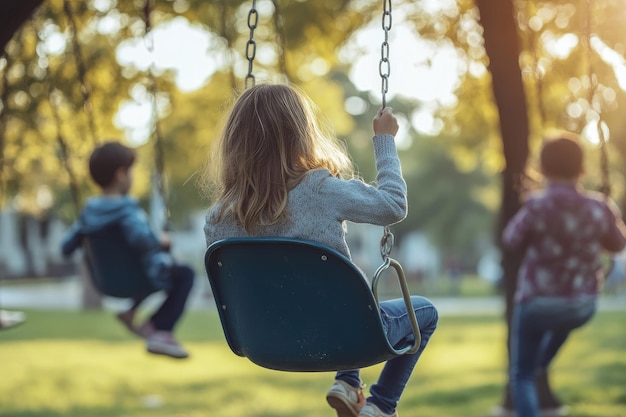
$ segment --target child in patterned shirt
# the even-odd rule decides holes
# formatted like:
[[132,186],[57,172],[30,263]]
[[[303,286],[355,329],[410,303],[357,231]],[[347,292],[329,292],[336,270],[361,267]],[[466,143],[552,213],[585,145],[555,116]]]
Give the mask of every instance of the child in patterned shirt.
[[572,331],[589,321],[595,312],[598,292],[603,276],[600,257],[602,251],[619,252],[626,246],[626,229],[615,204],[607,196],[583,190],[578,181],[583,172],[583,151],[578,142],[578,137],[565,131],[544,141],[540,156],[541,170],[546,180],[546,189],[530,196],[523,206],[507,225],[503,233],[503,245],[512,250],[524,250],[524,256],[518,275],[511,335],[511,380],[517,416],[540,417],[534,377],[537,372],[544,372]]

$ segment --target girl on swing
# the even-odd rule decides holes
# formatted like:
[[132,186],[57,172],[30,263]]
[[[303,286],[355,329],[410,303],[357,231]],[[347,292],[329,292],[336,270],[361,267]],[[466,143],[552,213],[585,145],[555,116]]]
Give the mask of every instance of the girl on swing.
[[[401,221],[407,214],[407,193],[394,140],[399,125],[390,108],[380,109],[373,121],[374,136],[372,140],[378,174],[376,188],[358,179],[342,179],[341,174],[350,174],[351,162],[345,150],[334,137],[322,128],[318,109],[305,94],[292,86],[261,84],[247,89],[236,101],[229,115],[218,143],[217,161],[211,166],[216,167],[218,196],[206,217],[205,232],[207,245],[224,238],[255,236],[280,236],[314,240],[333,248],[350,258],[350,252],[345,239],[345,221],[385,225]],[[396,407],[416,363],[436,328],[438,317],[437,311],[430,301],[422,297],[411,296],[422,339],[420,347],[416,354],[399,356],[386,363],[377,382],[371,386],[369,398],[364,398],[359,370],[338,372],[327,396],[328,404],[336,410],[338,417],[398,417]],[[404,301],[400,299],[380,302],[381,314],[389,341],[398,347],[412,342],[413,337]]]

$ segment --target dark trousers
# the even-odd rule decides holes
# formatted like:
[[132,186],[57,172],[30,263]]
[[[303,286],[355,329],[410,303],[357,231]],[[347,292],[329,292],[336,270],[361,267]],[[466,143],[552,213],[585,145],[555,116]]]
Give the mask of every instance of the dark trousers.
[[[173,265],[171,273],[171,287],[167,290],[165,300],[155,313],[151,316],[150,321],[158,331],[172,331],[184,312],[186,303],[193,285],[194,277],[194,271],[190,267],[183,265]],[[136,300],[135,305],[137,305],[143,300]]]

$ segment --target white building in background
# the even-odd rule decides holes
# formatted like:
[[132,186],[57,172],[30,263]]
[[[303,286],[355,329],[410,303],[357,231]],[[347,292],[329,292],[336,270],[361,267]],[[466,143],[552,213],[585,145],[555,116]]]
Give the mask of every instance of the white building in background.
[[[23,277],[70,276],[78,273],[76,268],[80,255],[75,256],[68,260],[62,256],[60,245],[69,225],[54,217],[44,222],[31,217],[23,218],[13,210],[0,212],[0,279]],[[396,241],[391,256],[400,262],[408,277],[418,274],[426,278],[440,273],[440,256],[422,233],[411,233],[400,242]],[[200,281],[206,281],[198,286],[204,287],[208,285],[204,268],[204,257],[206,246],[203,229],[205,212],[199,211],[189,218],[189,226],[184,230],[173,230],[169,232],[172,240],[172,251],[176,259],[193,267]],[[370,278],[381,264],[380,243],[383,233],[383,227],[364,224],[348,223],[347,228],[347,238],[353,260]]]
[[206,276],[204,269],[204,255],[206,251],[206,241],[203,228],[205,223],[205,212],[199,212],[190,217],[189,227],[184,230],[177,230],[170,232],[172,243],[172,253],[177,260],[194,268],[197,276]]
[[[439,275],[441,271],[441,258],[439,252],[428,240],[424,233],[418,232],[412,232],[403,238],[401,242],[396,240],[391,256],[401,264],[407,278],[415,277],[428,278]],[[383,227],[366,224],[360,224],[348,223],[347,241],[350,248],[353,261],[371,278],[382,263],[380,243],[383,236]]]
[[368,224],[347,223],[347,228],[346,239],[350,249],[350,253],[353,261],[370,279],[374,274],[376,270],[382,263],[382,259],[380,253],[380,241],[383,235],[383,228],[379,226],[375,226]]
[[501,263],[501,254],[497,247],[491,247],[490,249],[486,250],[480,259],[477,266],[477,272],[480,278],[484,279],[491,283],[496,284],[501,280],[503,273]]
[[437,277],[441,274],[441,257],[439,252],[430,242],[424,233],[415,231],[404,237],[400,250],[398,259],[402,264],[407,276],[419,277],[427,279]]
[[62,257],[59,245],[65,229],[65,225],[57,219],[40,220],[29,216],[25,217],[20,215],[12,209],[0,212],[0,278],[4,278],[27,275],[44,276],[48,274],[51,265],[57,266],[63,263]]
[[0,278],[6,278],[3,276],[22,275],[27,267],[27,260],[23,249],[20,244],[20,240],[19,225],[14,210],[8,210],[6,211],[0,211]]
[[[41,277],[65,275],[75,273],[75,264],[78,260],[79,256],[65,259],[61,252],[61,243],[69,225],[53,217],[44,221],[31,217],[23,217],[11,209],[0,213],[0,279],[5,279],[21,277]],[[196,269],[197,275],[203,274],[203,259],[206,248],[203,230],[204,220],[204,213],[197,213],[191,220],[191,224],[188,230],[176,231],[171,231],[172,247],[173,253],[180,261],[188,264]]]

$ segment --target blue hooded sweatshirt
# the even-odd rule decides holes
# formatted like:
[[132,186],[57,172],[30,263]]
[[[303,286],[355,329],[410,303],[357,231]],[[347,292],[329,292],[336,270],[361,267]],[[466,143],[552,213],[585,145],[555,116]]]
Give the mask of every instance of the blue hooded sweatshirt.
[[148,277],[155,282],[163,282],[164,274],[168,273],[173,263],[172,257],[168,252],[164,251],[158,238],[150,228],[145,211],[140,207],[136,199],[126,196],[115,197],[97,196],[88,200],[78,219],[71,227],[62,242],[62,253],[66,256],[71,254],[82,245],[83,237],[113,225],[119,225],[126,240],[131,247],[135,249],[143,264]]

